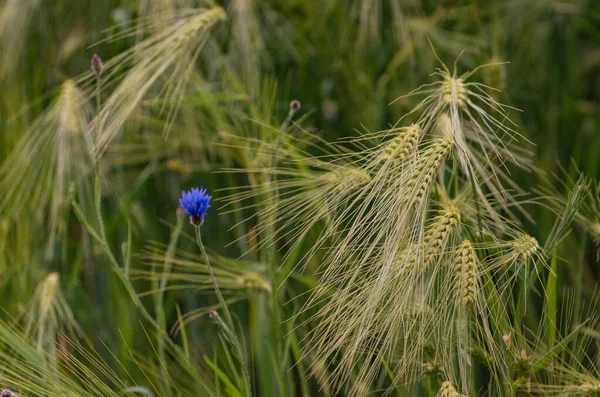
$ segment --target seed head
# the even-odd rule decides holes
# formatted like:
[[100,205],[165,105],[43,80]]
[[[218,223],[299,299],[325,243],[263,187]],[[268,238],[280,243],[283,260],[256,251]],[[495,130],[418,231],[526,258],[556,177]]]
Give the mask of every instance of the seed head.
[[40,292],[39,301],[40,312],[39,317],[42,318],[46,318],[52,309],[56,299],[58,290],[59,276],[58,272],[53,272],[48,275],[43,282]]
[[255,290],[264,291],[270,294],[272,291],[271,286],[266,280],[256,273],[252,272],[249,272],[237,277],[237,280],[241,286],[248,289]]
[[394,160],[401,161],[408,157],[413,149],[416,145],[421,129],[417,123],[401,129],[397,136],[388,143],[383,150],[383,154],[381,160],[383,162]]
[[442,91],[443,99],[444,103],[449,104],[455,104],[460,107],[464,107],[467,99],[467,91],[463,80],[460,78],[448,75],[445,75],[442,84]]
[[436,141],[432,146],[427,149],[420,160],[415,173],[408,182],[408,188],[412,198],[412,203],[415,207],[420,205],[425,198],[436,173],[441,165],[445,157],[454,145],[452,140],[447,138],[443,138]]
[[211,320],[216,321],[218,320],[220,316],[219,315],[217,311],[213,310],[212,309],[209,313],[209,316]]
[[396,263],[400,266],[398,269],[399,272],[409,271],[416,268],[418,257],[417,253],[418,251],[418,245],[410,243],[407,247],[400,250],[399,251],[396,258]]
[[336,189],[343,190],[350,186],[345,183],[349,183],[357,188],[371,182],[371,177],[368,172],[361,168],[349,165],[338,168],[333,171],[323,175],[324,180]]
[[432,226],[427,232],[424,238],[425,250],[425,263],[427,264],[434,260],[437,255],[439,255],[446,245],[451,232],[457,227],[460,221],[460,214],[457,208],[449,204],[434,220]]
[[82,105],[80,94],[77,87],[73,81],[68,80],[63,83],[58,101],[61,105],[61,111],[59,114],[59,122],[63,127],[66,134],[78,136],[82,132],[81,119],[78,115],[79,110]]
[[447,113],[442,113],[438,118],[435,125],[435,130],[438,135],[443,137],[452,138],[453,134],[452,125],[452,121]]
[[181,206],[190,217],[190,223],[197,227],[201,226],[208,209],[210,206],[209,204],[212,196],[208,195],[206,189],[193,188],[188,192],[182,191],[182,197],[179,202]]
[[470,241],[469,240],[465,240],[458,249],[458,253],[455,270],[457,299],[458,298],[459,305],[466,306],[473,302],[475,298],[476,288],[476,263],[477,257]]
[[535,238],[526,234],[523,234],[513,242],[512,246],[516,257],[520,260],[525,261],[532,257],[540,248],[539,244]]
[[577,392],[587,396],[599,396],[600,394],[600,383],[586,383],[576,387]]
[[92,58],[91,59],[91,68],[94,73],[99,76],[102,73],[103,69],[103,62],[101,58],[97,54],[93,54]]
[[190,19],[178,30],[178,34],[174,39],[176,45],[183,47],[190,39],[194,39],[197,34],[208,26],[211,26],[220,21],[225,20],[227,16],[224,10],[220,7],[214,7],[214,8],[207,10],[196,16]]
[[450,381],[446,381],[442,383],[442,384],[439,391],[438,392],[437,397],[462,397],[462,395],[458,393]]

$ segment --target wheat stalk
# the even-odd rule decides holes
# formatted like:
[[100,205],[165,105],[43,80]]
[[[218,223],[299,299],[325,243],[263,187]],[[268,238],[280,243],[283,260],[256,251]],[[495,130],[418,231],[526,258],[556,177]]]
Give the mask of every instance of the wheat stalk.
[[69,207],[69,188],[72,183],[85,186],[85,179],[93,165],[93,134],[89,123],[91,111],[85,94],[70,79],[63,83],[56,99],[32,124],[25,135],[21,139],[0,168],[0,188],[4,192],[0,199],[0,212],[7,213],[16,218],[23,216],[27,212],[44,220],[43,228],[49,231],[47,238],[47,255],[51,255],[55,241],[63,235],[67,227],[67,215]]
[[[206,9],[190,9],[178,12],[174,17],[175,21],[167,26],[158,25],[161,29],[119,56],[106,62],[104,76],[106,88],[113,85],[112,79],[132,61],[135,63],[125,75],[106,101],[97,116],[95,122],[101,132],[96,141],[98,150],[103,151],[122,130],[124,126],[154,87],[160,85],[156,99],[162,99],[166,112],[166,134],[172,125],[182,98],[184,87],[194,70],[194,64],[206,42],[211,28],[219,22],[225,20],[226,14],[220,6]],[[150,20],[149,26],[168,16],[162,15],[157,17],[156,21]]]

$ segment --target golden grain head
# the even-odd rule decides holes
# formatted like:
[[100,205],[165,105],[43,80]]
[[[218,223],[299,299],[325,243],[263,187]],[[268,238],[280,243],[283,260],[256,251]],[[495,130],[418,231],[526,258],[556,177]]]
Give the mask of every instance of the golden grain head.
[[422,128],[417,124],[413,124],[410,126],[405,128],[401,128],[397,135],[383,148],[383,152],[381,156],[381,162],[384,163],[391,160],[401,161],[407,158],[412,152],[416,146]]
[[453,135],[453,130],[452,121],[450,117],[447,112],[443,112],[437,119],[435,125],[434,130],[437,134],[437,135],[451,139]]
[[461,78],[453,76],[446,74],[442,83],[442,88],[443,102],[447,104],[455,104],[460,107],[464,107],[467,100],[467,90],[464,82]]
[[[226,19],[226,12],[220,7],[216,6],[211,8],[188,10],[177,15],[176,21],[166,26],[161,25],[158,31],[105,64],[109,70],[118,70],[129,68],[124,77],[119,76],[118,85],[104,103],[96,118],[96,123],[100,132],[96,144],[101,151],[107,150],[108,145],[122,132],[124,124],[131,120],[132,116],[140,107],[144,100],[163,102],[159,110],[166,119],[164,133],[167,134],[174,123],[185,87],[195,69],[195,62],[208,39],[210,29],[218,22]],[[110,77],[102,83],[105,87],[118,81],[110,81]],[[133,60],[139,60],[131,68],[129,64]],[[152,93],[154,88],[158,88],[156,97]]]
[[466,306],[470,304],[474,301],[476,292],[476,271],[477,257],[470,240],[464,240],[458,249],[455,269],[456,285],[455,283],[458,303],[462,306]]
[[443,382],[438,392],[437,397],[462,397],[462,395],[456,391],[456,390],[450,381],[446,381],[444,382]]
[[347,185],[352,185],[358,187],[366,184],[371,181],[371,176],[367,171],[359,167],[347,165],[322,175],[323,180],[324,180],[335,189],[339,189],[346,190]]
[[531,258],[540,248],[538,241],[534,237],[524,234],[513,241],[512,246],[513,251],[517,259],[525,261]]
[[59,274],[55,272],[49,274],[45,279],[42,284],[39,296],[40,317],[45,317],[53,306],[57,295],[57,289],[59,278]]
[[422,112],[417,122],[422,126],[426,134],[452,138],[456,147],[455,155],[460,165],[460,169],[464,177],[475,181],[474,191],[485,211],[501,222],[493,207],[499,206],[508,213],[510,217],[516,219],[514,212],[519,211],[524,217],[528,215],[514,197],[522,192],[522,188],[512,180],[505,164],[511,163],[525,169],[531,169],[531,156],[524,144],[515,145],[518,140],[527,140],[515,130],[516,124],[509,119],[508,107],[497,102],[488,94],[489,88],[484,84],[472,80],[472,75],[484,66],[457,76],[456,65],[452,72],[445,64],[441,69],[431,75],[439,79],[430,85],[423,86],[408,94],[425,96],[416,108]]
[[444,159],[454,145],[453,141],[448,138],[443,138],[434,142],[432,146],[426,149],[422,157],[418,161],[415,172],[409,180],[407,186],[411,195],[411,201],[414,206],[420,205],[426,197],[430,186]]
[[456,229],[460,222],[460,213],[456,207],[450,205],[442,210],[439,215],[435,217],[431,226],[427,231],[424,239],[425,251],[424,249],[425,263],[429,263],[439,255],[442,254],[451,233]]
[[272,291],[271,285],[263,277],[256,273],[252,272],[248,272],[241,275],[237,278],[237,280],[243,288],[251,290],[257,290],[266,292],[270,294]]
[[59,123],[64,126],[67,133],[72,134],[78,134],[81,130],[81,126],[78,122],[80,118],[79,115],[82,104],[82,99],[75,84],[72,80],[66,80],[63,84],[59,98],[59,103],[61,104],[59,118]]
[[71,183],[83,184],[87,175],[93,164],[93,138],[89,126],[90,108],[85,95],[72,80],[68,80],[63,83],[57,96],[50,106],[39,115],[20,139],[0,169],[0,190],[4,191],[0,198],[0,211],[6,211],[14,216],[20,216],[25,211],[42,215],[47,229],[47,255],[51,253],[56,240],[63,235],[67,228],[68,192]]
[[595,382],[597,383],[588,383],[577,386],[575,389],[577,393],[580,393],[585,396],[600,396],[600,382]]

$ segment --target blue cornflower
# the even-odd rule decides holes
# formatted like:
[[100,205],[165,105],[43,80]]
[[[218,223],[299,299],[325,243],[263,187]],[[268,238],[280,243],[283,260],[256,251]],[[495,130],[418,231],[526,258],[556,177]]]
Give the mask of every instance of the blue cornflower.
[[212,196],[208,195],[206,189],[193,188],[188,192],[182,191],[182,197],[179,201],[181,206],[190,217],[190,221],[194,226],[198,226],[202,225],[205,216],[210,205],[209,204]]

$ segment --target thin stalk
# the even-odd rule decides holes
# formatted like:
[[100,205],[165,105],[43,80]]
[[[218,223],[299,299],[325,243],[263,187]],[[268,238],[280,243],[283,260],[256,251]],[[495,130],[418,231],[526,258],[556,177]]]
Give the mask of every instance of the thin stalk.
[[[280,336],[279,329],[279,308],[277,296],[277,291],[279,286],[277,265],[275,261],[276,248],[274,243],[266,247],[266,261],[268,265],[269,278],[271,283],[271,288],[273,292],[273,313],[275,324],[275,335],[278,341]],[[282,146],[283,140],[283,133],[288,127],[295,113],[291,108],[286,118],[280,127],[275,144],[275,150],[278,150]],[[266,233],[268,238],[272,241],[276,241],[275,230],[275,219],[273,219],[273,215],[270,215],[267,224]],[[277,188],[274,188],[273,191],[268,190],[267,202],[270,203],[275,201],[278,195]],[[275,156],[273,155],[270,160],[270,168],[277,166]],[[265,176],[267,185],[274,181],[269,174]]]
[[[267,264],[267,270],[272,292],[271,301],[271,321],[273,332],[273,341],[275,348],[273,352],[276,362],[274,368],[283,367],[281,343],[282,335],[280,327],[281,321],[279,297],[279,292],[280,283],[278,273],[278,265],[276,261],[276,248],[274,243],[266,246],[263,252],[262,257],[263,262]],[[286,131],[294,115],[298,109],[291,106],[286,118],[280,127],[275,142],[275,150],[277,150],[283,145],[283,132]],[[270,214],[266,220],[266,225],[265,232],[267,241],[277,242],[274,214]],[[276,202],[278,194],[277,188],[267,190],[265,202],[271,205],[277,206]],[[281,381],[283,374],[279,373],[275,378],[277,379],[280,395],[286,395],[285,386]],[[271,175],[267,173],[264,177],[264,184],[269,185],[275,181],[271,179]],[[274,154],[270,159],[270,167],[272,168],[277,166],[276,158]]]
[[[171,261],[174,255],[175,249],[184,224],[185,217],[181,216],[178,216],[176,225],[172,232],[163,264],[163,269],[158,287],[158,290],[156,296],[156,304],[155,306],[158,317],[162,312],[164,300],[164,294],[166,286],[167,286],[168,278],[172,268],[172,263]],[[158,323],[163,323],[164,319]]]
[[225,316],[225,321],[224,323],[220,316],[216,316],[215,321],[217,321],[222,328],[227,338],[236,352],[244,375],[245,393],[247,397],[251,397],[251,384],[249,372],[246,363],[245,352],[239,341],[235,331],[234,324],[226,302],[221,292],[216,278],[208,257],[201,237],[200,226],[196,226],[196,240],[208,269],[216,294]]
[[[176,246],[184,224],[185,216],[177,216],[177,222],[175,228],[172,230],[169,243],[163,264],[163,268],[159,284],[155,287],[157,291],[155,297],[155,314],[157,323],[160,327],[157,331],[158,352],[159,360],[164,363],[166,362],[165,345],[163,338],[160,337],[162,333],[166,332],[166,320],[164,308],[164,298],[165,290],[167,286],[168,278],[171,272],[172,266],[172,259],[174,255]],[[166,379],[166,371],[162,369],[164,379]],[[165,381],[165,386],[169,385]]]
[[[110,263],[125,287],[133,301],[135,306],[139,309],[144,317],[153,325],[158,328],[156,321],[154,319],[142,304],[122,270],[116,258],[112,252],[105,238],[102,237],[91,225],[84,216],[80,206],[74,198],[74,192],[72,198],[72,205],[75,213],[80,222],[82,222],[92,237],[100,244],[108,258]],[[102,223],[102,219],[100,219],[99,223]]]
[[221,292],[216,278],[212,267],[209,260],[201,237],[200,226],[195,227],[196,235],[196,240],[199,248],[203,256],[203,258],[208,268],[211,279],[219,302],[225,315],[226,321],[228,326],[232,329],[234,329],[233,321],[226,302]]
[[[103,239],[106,240],[105,226],[102,220],[101,201],[101,179],[100,164],[99,147],[94,147],[95,165],[95,177],[94,182],[95,204],[96,214],[98,218],[99,222],[100,234]],[[100,96],[102,80],[100,72],[96,72],[96,86],[95,90],[96,106],[96,117],[94,123],[96,141],[98,140],[100,135],[100,126],[98,116],[100,112],[101,102],[101,94]]]
[[101,98],[100,94],[101,90],[101,73],[96,73],[96,85],[95,89],[96,109],[96,114],[99,114],[100,110],[101,102]]
[[222,319],[218,314],[217,314],[213,321],[217,322],[221,326],[225,335],[225,340],[229,341],[235,352],[235,354],[240,362],[243,375],[244,386],[244,390],[246,397],[252,397],[251,386],[250,374],[248,369],[246,365],[246,357],[244,349],[240,343],[233,329],[229,327]]
[[584,284],[583,279],[586,263],[586,252],[588,243],[588,239],[584,237],[579,240],[583,242],[580,246],[579,254],[578,258],[579,262],[575,268],[574,282],[575,286],[575,295],[572,322],[571,327],[574,328],[580,324],[581,320],[581,316],[583,297],[583,290]]
[[547,330],[546,329],[547,337],[547,345],[549,349],[554,348],[556,340],[557,326],[557,306],[558,296],[557,279],[555,275],[558,270],[556,247],[552,253],[551,262],[551,268],[549,272],[546,287],[547,300],[546,307],[546,314],[547,320],[546,324]]

